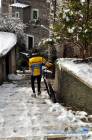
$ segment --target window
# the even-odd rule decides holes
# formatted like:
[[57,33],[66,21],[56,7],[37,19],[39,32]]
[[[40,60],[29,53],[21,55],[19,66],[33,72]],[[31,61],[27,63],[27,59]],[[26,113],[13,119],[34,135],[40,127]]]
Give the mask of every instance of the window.
[[15,12],[15,17],[18,18],[19,18],[19,12]]
[[17,0],[14,0],[14,3],[17,3]]
[[38,20],[39,16],[39,10],[37,9],[32,9],[32,20]]
[[9,15],[12,16],[12,8],[13,7],[9,6]]

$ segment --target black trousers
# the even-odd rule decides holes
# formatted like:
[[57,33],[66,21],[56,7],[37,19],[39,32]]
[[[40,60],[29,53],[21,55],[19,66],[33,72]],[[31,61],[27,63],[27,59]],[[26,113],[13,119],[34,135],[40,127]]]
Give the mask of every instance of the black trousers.
[[33,92],[35,93],[35,80],[37,80],[37,86],[38,92],[40,92],[41,84],[41,75],[37,76],[35,76],[31,75],[31,84]]

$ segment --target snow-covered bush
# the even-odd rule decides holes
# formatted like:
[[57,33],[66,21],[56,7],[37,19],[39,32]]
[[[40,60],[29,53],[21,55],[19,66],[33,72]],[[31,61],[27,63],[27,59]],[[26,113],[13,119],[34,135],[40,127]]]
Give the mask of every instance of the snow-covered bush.
[[17,36],[16,52],[17,54],[16,58],[17,60],[17,68],[21,67],[21,63],[24,61],[23,57],[20,56],[20,52],[23,51],[27,50],[26,49],[25,44],[25,37],[24,30],[26,27],[26,26],[20,19],[13,17],[5,15],[3,16],[0,15],[0,29],[1,31],[15,33]]
[[24,28],[26,28],[26,26],[20,19],[13,17],[12,17],[5,15],[4,16],[0,15],[0,30],[2,31],[15,33],[19,36],[20,35],[21,37],[24,33]]

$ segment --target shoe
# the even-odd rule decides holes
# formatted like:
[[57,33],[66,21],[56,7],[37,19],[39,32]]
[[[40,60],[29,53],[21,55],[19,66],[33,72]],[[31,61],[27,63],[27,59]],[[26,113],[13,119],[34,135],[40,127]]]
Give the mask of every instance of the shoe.
[[38,92],[38,96],[41,95],[41,92]]
[[31,96],[35,98],[36,98],[36,94],[34,92]]

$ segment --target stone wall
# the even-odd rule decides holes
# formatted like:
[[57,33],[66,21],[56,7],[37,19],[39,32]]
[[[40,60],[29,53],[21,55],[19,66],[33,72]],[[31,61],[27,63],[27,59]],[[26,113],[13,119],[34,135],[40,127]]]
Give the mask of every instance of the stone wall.
[[15,47],[11,50],[10,55],[10,59],[11,57],[9,64],[10,62],[10,73],[16,73],[16,58]]
[[34,46],[39,43],[42,39],[47,38],[48,38],[49,34],[48,30],[45,29],[40,26],[37,26],[33,25],[35,26],[31,25],[30,26],[26,31],[27,34],[34,36]]
[[2,65],[2,59],[0,57],[0,84],[1,84],[3,79],[2,70],[3,70]]
[[47,140],[63,140],[68,139],[62,136],[58,138],[57,137],[55,138],[47,138]]
[[9,51],[5,57],[4,55],[1,59],[0,57],[0,84],[2,84],[4,80],[5,82],[8,78],[8,74],[16,73],[16,57],[15,48],[13,48],[10,52]]
[[[38,9],[39,13],[39,26],[42,25],[43,25],[48,28],[49,26],[49,20],[50,4],[46,1],[48,0],[37,0],[39,1],[35,0],[19,0],[17,1],[24,4],[28,4],[30,6],[26,8],[22,8],[14,7],[12,9],[12,16],[15,16],[15,11],[20,13],[20,20],[21,18],[23,22],[26,23],[27,23],[27,30],[26,28],[24,32],[27,34],[34,36],[34,45],[37,45],[42,39],[50,37],[49,36],[49,30],[48,30],[45,28],[36,26],[38,27],[34,28],[34,24],[33,26],[34,21],[32,21],[32,10],[34,9]],[[14,3],[14,2],[7,0],[7,2],[4,1],[6,0],[2,0],[2,9],[3,13],[7,13],[8,14],[9,9],[9,5],[13,3]]]
[[[43,25],[48,28],[49,26],[49,10],[50,10],[49,6],[51,6],[45,1],[47,0],[38,0],[40,1],[35,0],[31,0],[30,6],[31,4],[30,14],[30,20],[31,22],[29,27],[26,32],[28,34],[32,34],[30,35],[34,36],[34,46],[38,44],[42,39],[50,37],[49,36],[49,31],[46,29],[40,26],[41,25]],[[39,11],[39,22],[38,26],[34,26],[32,23],[32,17],[31,19],[32,14],[31,13],[32,13],[32,9],[38,9]],[[27,0],[28,4],[29,4],[28,0]],[[25,2],[25,0],[24,0],[24,4]]]
[[59,102],[64,102],[65,104],[74,106],[81,109],[81,110],[88,111],[90,113],[92,113],[92,88],[87,85],[84,83],[74,75],[70,72],[65,69],[62,68],[61,71],[57,65],[56,74],[56,85],[55,89],[56,88],[55,90],[57,91],[57,98]]
[[[21,3],[27,4],[31,6],[31,10],[33,9],[39,9],[39,16],[41,23],[42,24],[47,25],[49,21],[48,18],[49,20],[49,9],[50,11],[49,6],[49,2],[48,4],[46,0],[38,0],[40,1],[34,0],[29,1],[31,0],[17,0]],[[30,20],[31,18],[31,12],[30,10]]]
[[6,80],[6,66],[5,57],[1,57],[3,58],[0,58],[0,84],[4,83],[2,82]]

